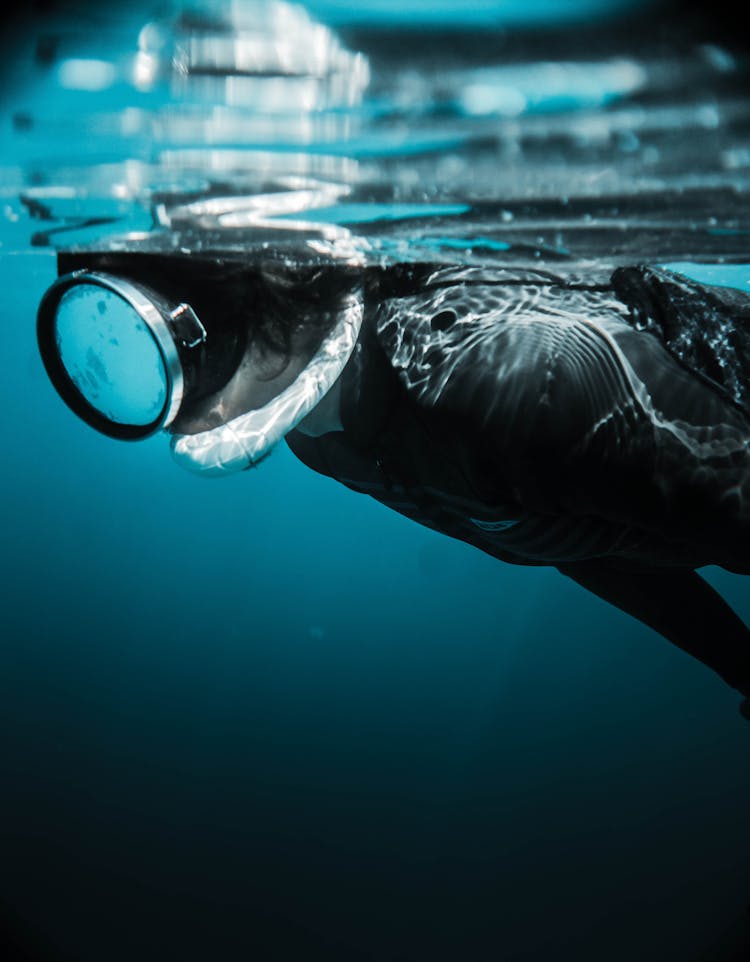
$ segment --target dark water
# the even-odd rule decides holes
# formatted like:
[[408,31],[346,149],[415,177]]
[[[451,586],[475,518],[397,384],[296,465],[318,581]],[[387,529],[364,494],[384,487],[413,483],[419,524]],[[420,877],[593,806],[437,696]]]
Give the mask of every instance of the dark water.
[[[104,962],[127,960],[381,960],[735,962],[750,957],[750,732],[725,684],[657,636],[546,569],[516,569],[428,531],[304,469],[283,446],[256,471],[213,482],[187,475],[172,463],[163,437],[131,446],[100,437],[74,418],[56,397],[37,358],[33,321],[38,300],[55,275],[55,251],[82,244],[243,248],[256,253],[266,244],[383,262],[427,259],[462,265],[533,264],[560,274],[606,276],[621,263],[669,263],[746,290],[750,281],[750,110],[746,49],[722,6],[595,4],[446,6],[432,16],[385,5],[351,9],[321,2],[308,10],[334,32],[314,35],[288,12],[277,23],[269,6],[236,5],[235,31],[266,30],[250,65],[217,27],[229,5],[195,5],[189,17],[175,4],[44,5],[6,30],[0,169],[0,273],[5,302],[0,693],[0,913],[10,958]],[[750,621],[750,591],[745,580],[710,568],[705,574]]]

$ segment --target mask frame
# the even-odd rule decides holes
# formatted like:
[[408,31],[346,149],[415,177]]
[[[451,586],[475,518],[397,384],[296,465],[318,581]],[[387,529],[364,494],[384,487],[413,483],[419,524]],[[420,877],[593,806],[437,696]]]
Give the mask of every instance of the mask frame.
[[[172,306],[156,293],[127,278],[103,272],[79,269],[58,278],[44,294],[37,312],[37,339],[41,357],[49,378],[60,396],[75,414],[104,435],[123,440],[141,440],[169,427],[179,410],[184,398],[185,379],[180,347],[189,350],[206,339],[205,329],[189,305],[182,303]],[[166,397],[159,415],[147,425],[136,425],[114,421],[102,413],[86,398],[73,381],[61,358],[56,337],[57,312],[64,294],[80,285],[99,287],[116,295],[132,308],[144,323],[157,348],[164,367]]]

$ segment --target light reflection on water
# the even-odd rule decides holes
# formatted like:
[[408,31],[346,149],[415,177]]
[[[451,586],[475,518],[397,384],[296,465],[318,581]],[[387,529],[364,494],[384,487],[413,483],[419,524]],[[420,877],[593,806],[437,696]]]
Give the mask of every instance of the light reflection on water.
[[633,23],[613,30],[608,21],[515,39],[507,29],[485,32],[432,29],[401,51],[387,30],[334,30],[296,4],[258,0],[174,7],[169,17],[131,11],[93,58],[91,30],[45,31],[35,41],[36,83],[15,99],[11,127],[4,132],[4,195],[17,213],[18,196],[37,227],[34,245],[88,244],[173,229],[189,231],[186,244],[200,246],[210,228],[213,244],[233,246],[259,239],[270,226],[305,239],[305,232],[352,238],[377,260],[429,257],[476,264],[486,258],[554,263],[557,269],[596,261],[603,270],[637,259],[732,260],[746,258],[748,217],[736,199],[748,189],[750,145],[747,60],[743,54],[685,33],[666,46],[635,8]]

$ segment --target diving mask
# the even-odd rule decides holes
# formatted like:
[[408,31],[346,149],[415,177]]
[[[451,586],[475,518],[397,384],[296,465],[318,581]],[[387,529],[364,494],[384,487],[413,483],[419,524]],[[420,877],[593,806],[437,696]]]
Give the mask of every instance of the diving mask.
[[221,397],[221,390],[237,373],[246,348],[248,322],[234,315],[185,302],[170,297],[139,281],[119,274],[83,268],[63,275],[50,287],[39,305],[36,333],[43,362],[57,393],[79,417],[106,436],[135,441],[172,428],[172,452],[182,466],[204,474],[222,474],[248,468],[266,456],[274,445],[306,417],[336,382],[352,353],[361,326],[363,310],[361,294],[350,290],[339,297],[333,323],[306,365],[288,386],[264,405],[221,417],[222,404],[213,405],[215,427],[192,434],[175,432],[180,412],[200,403],[200,399]]

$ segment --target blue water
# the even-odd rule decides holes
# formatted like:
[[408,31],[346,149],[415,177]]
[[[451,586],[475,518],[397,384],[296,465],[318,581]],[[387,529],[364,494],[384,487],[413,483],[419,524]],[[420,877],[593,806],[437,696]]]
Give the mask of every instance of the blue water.
[[[162,437],[127,445],[98,435],[78,421],[55,395],[38,358],[34,332],[35,307],[56,273],[54,248],[115,232],[150,230],[156,175],[179,228],[177,187],[198,198],[206,157],[170,168],[164,155],[185,145],[173,131],[154,154],[142,125],[170,102],[162,90],[77,92],[54,87],[20,52],[3,119],[0,281],[4,293],[2,533],[0,592],[0,925],[17,958],[110,962],[173,960],[488,962],[740,962],[750,947],[750,728],[737,714],[737,699],[717,677],[646,629],[549,570],[511,567],[414,524],[304,468],[283,445],[253,472],[209,482],[178,470]],[[578,154],[559,132],[583,122],[567,105],[541,128],[533,108],[519,114],[527,153],[518,160],[511,131],[495,165],[476,114],[458,116],[445,89],[437,115],[403,100],[411,89],[386,70],[364,108],[360,141],[336,136],[328,170],[347,175],[352,194],[317,208],[316,224],[356,227],[374,257],[434,256],[599,269],[646,255],[712,283],[748,287],[747,120],[733,97],[703,100],[736,120],[702,126],[701,169],[674,163],[692,150],[665,127],[640,126],[634,153],[625,103],[609,146]],[[141,93],[144,115],[130,115],[131,131],[79,127],[94,100],[112,115]],[[123,4],[95,55],[129,48],[141,6]],[[745,579],[710,569],[705,574],[750,622],[750,590]],[[529,23],[533,4],[485,5],[468,12],[484,24],[490,10]],[[683,191],[660,210],[636,203],[658,181]],[[362,15],[322,0],[309,10],[337,27]],[[373,163],[373,143],[384,166],[367,168],[367,189],[339,162]],[[601,104],[580,104],[592,139]],[[493,85],[473,74],[475,107]],[[629,206],[620,192],[641,162]],[[468,172],[461,165],[466,142],[477,146]],[[312,145],[279,143],[285,158]],[[585,194],[595,168],[603,190]],[[587,3],[586,16],[618,12]],[[53,210],[42,220],[28,198]],[[380,19],[397,6],[372,3]],[[268,149],[259,137],[242,149]],[[86,216],[112,220],[82,227]]]

